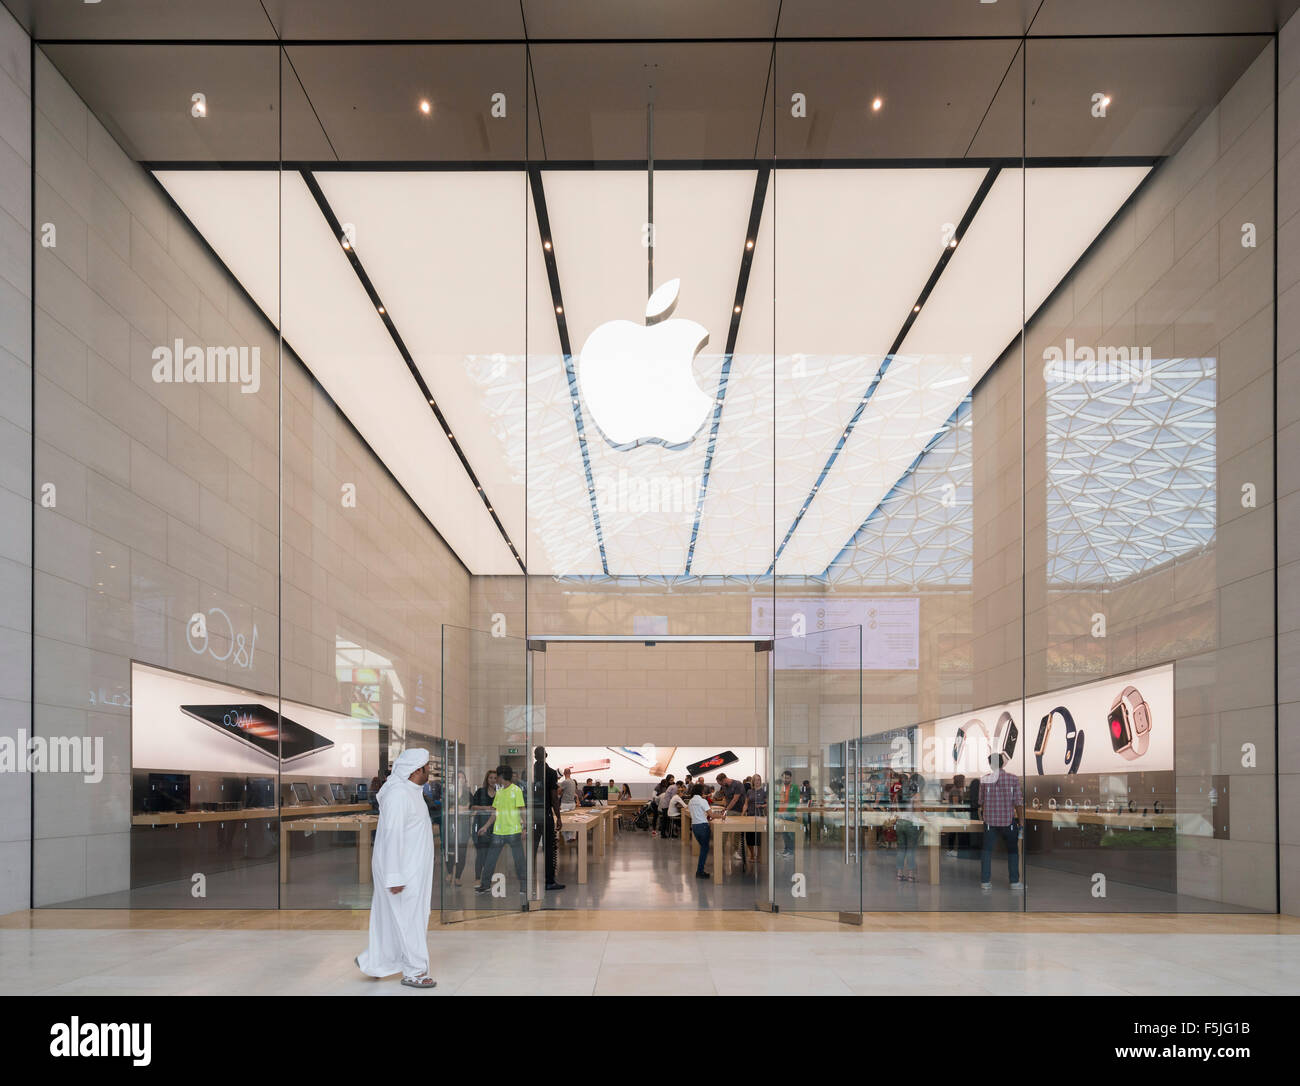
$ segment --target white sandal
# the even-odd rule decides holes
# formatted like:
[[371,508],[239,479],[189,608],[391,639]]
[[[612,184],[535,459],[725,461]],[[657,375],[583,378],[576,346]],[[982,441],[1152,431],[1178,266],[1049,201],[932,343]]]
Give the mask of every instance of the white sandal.
[[401,985],[426,990],[436,987],[436,982],[425,973],[415,977],[402,977]]

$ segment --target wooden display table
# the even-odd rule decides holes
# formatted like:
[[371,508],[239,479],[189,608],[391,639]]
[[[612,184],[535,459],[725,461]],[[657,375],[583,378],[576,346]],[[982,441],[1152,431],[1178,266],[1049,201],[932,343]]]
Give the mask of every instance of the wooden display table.
[[132,816],[132,825],[145,826],[158,826],[216,822],[270,820],[371,811],[369,803],[273,808],[251,808],[222,811],[193,811],[170,813],[137,814]]
[[358,882],[365,885],[371,883],[371,835],[377,828],[379,816],[374,814],[359,814],[306,818],[281,821],[280,860],[280,882],[286,884],[289,880],[289,861],[291,832],[354,832],[358,834]]
[[[766,834],[768,830],[768,816],[729,815],[724,818],[716,818],[710,821],[711,833],[710,850],[712,854],[714,883],[720,885],[723,881],[723,872],[731,863],[730,854],[727,850],[726,835],[741,833],[757,833]],[[777,835],[788,833],[794,837],[794,871],[802,871],[803,853],[802,828],[798,822],[785,822],[777,817],[774,829]],[[694,850],[686,839],[695,840],[690,828],[689,811],[682,811],[683,856],[688,861]]]
[[593,862],[603,862],[606,848],[611,836],[610,829],[615,813],[615,807],[598,808],[577,808],[561,813],[559,833],[574,832],[577,836],[578,884],[588,883],[588,840],[592,842]]

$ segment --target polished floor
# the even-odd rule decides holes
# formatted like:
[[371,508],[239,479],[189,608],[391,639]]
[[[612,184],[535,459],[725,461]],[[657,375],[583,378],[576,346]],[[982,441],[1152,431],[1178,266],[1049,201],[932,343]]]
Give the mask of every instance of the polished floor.
[[639,924],[664,922],[664,914],[602,911],[522,914],[432,930],[428,937],[437,990],[429,994],[404,989],[393,979],[378,981],[360,975],[351,960],[365,943],[365,913],[207,911],[203,912],[43,911],[0,917],[0,994],[302,995],[311,994],[390,995],[427,999],[439,995],[800,994],[948,995],[964,999],[983,994],[1240,995],[1300,993],[1300,921],[1279,917],[1073,917],[880,915],[860,929],[807,918],[781,918],[755,913],[668,914],[692,926],[681,930],[634,930]]
[[[973,848],[939,856],[939,882],[929,882],[929,849],[917,850],[917,882],[900,882],[896,877],[899,859],[896,849],[863,850],[856,862],[845,864],[844,840],[809,838],[802,852],[802,870],[796,873],[794,861],[777,856],[772,878],[780,909],[835,913],[839,911],[1025,912],[1220,913],[1249,910],[1160,888],[1158,879],[1110,878],[1105,899],[1094,898],[1091,871],[1114,869],[1116,857],[1082,849],[1069,856],[1026,858],[1026,891],[1011,892],[1005,852],[995,855],[992,892],[982,892],[979,883],[979,855]],[[646,831],[620,831],[603,862],[590,862],[588,883],[577,883],[576,845],[561,848],[558,875],[566,890],[545,894],[542,909],[664,910],[749,910],[770,900],[766,866],[735,868],[722,885],[694,878],[694,858],[684,860],[679,839],[652,838]],[[317,834],[312,842],[294,840],[290,881],[281,884],[276,856],[207,875],[207,897],[195,899],[189,877],[139,886],[129,890],[66,903],[65,907],[152,909],[367,909],[372,887],[358,881],[355,834]],[[474,896],[476,849],[468,847],[460,887],[445,879],[435,888],[434,909],[516,912],[519,906],[518,885],[510,852],[502,851],[495,871],[505,876],[507,896],[502,900]],[[796,901],[790,891],[794,875],[803,875],[805,896]]]

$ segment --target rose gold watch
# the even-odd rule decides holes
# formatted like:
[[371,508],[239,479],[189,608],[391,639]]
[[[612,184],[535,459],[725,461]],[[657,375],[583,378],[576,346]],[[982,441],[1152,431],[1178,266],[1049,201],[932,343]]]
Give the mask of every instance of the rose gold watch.
[[1108,717],[1108,725],[1113,751],[1128,760],[1134,760],[1145,754],[1148,748],[1152,721],[1150,707],[1135,686],[1128,685],[1114,699]]

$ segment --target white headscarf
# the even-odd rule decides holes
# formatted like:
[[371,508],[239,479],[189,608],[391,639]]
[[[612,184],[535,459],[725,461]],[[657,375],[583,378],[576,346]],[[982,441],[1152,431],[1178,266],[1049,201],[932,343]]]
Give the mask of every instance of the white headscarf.
[[408,784],[418,788],[409,779],[410,775],[417,770],[427,765],[430,756],[427,749],[420,748],[406,749],[398,756],[393,765],[391,775],[380,790],[378,797],[382,798],[385,791],[389,789],[395,782]]

